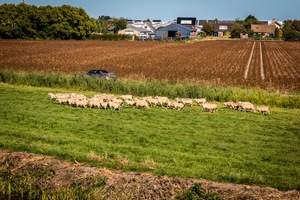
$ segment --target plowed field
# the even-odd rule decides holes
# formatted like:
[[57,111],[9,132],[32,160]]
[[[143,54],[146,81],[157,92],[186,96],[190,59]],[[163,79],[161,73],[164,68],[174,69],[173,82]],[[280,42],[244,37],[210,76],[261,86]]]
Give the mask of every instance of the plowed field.
[[117,73],[119,77],[147,80],[151,79],[188,81],[197,82],[201,84],[259,87],[265,89],[275,89],[293,91],[299,91],[300,87],[300,42],[276,42],[244,41],[212,41],[193,43],[133,42],[89,41],[37,41],[15,40],[0,40],[0,69],[6,68],[24,71],[29,71],[33,70],[51,72],[60,72],[68,74],[79,73],[85,72],[90,69],[97,68],[105,69],[111,72]]

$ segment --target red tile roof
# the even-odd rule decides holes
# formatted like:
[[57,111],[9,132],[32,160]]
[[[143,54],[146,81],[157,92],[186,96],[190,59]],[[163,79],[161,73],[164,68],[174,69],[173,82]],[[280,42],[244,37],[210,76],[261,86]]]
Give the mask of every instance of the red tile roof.
[[251,29],[256,33],[274,33],[276,28],[276,26],[274,25],[251,25]]

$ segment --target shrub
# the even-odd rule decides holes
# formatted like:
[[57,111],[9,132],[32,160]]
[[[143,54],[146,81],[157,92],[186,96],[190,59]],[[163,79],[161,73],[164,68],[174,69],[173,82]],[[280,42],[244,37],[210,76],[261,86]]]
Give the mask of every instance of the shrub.
[[11,70],[0,70],[0,81],[4,83],[42,87],[53,87],[70,89],[75,90],[85,90],[99,92],[121,94],[131,94],[137,96],[166,96],[173,99],[177,97],[182,98],[205,98],[209,101],[218,101],[222,102],[227,101],[249,101],[258,105],[265,105],[289,108],[300,108],[300,95],[297,94],[293,95],[288,95],[282,96],[278,94],[271,94],[267,91],[253,88],[254,90],[230,87],[218,87],[198,85],[197,84],[172,82],[152,80],[146,82],[133,80],[119,79],[116,81],[110,81],[103,79],[99,79],[88,77],[82,77],[75,74],[73,75],[65,75],[58,73],[50,73],[50,74],[34,72],[15,72]]

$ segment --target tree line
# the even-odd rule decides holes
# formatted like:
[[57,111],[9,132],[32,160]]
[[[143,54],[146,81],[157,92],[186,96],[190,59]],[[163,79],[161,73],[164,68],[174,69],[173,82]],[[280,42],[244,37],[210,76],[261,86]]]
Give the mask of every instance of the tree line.
[[[127,24],[127,20],[123,18],[117,19],[113,19],[108,16],[102,16],[97,19],[92,18],[86,13],[84,9],[66,5],[54,7],[50,6],[51,5],[38,7],[33,5],[28,5],[24,3],[17,4],[19,5],[9,4],[4,4],[0,6],[0,38],[5,39],[70,39],[81,40],[89,38],[92,33],[100,33],[107,34],[111,32],[116,33],[120,30],[126,28]],[[109,19],[111,19],[111,24],[107,23]]]

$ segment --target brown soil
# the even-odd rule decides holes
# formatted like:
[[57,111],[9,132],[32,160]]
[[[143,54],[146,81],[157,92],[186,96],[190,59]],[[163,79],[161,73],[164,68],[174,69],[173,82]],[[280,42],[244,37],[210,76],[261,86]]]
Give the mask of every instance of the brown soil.
[[74,164],[54,159],[48,156],[34,154],[21,152],[13,152],[5,150],[0,150],[0,173],[9,171],[13,175],[20,175],[39,170],[47,170],[53,173],[48,173],[46,178],[38,183],[40,188],[48,188],[48,190],[55,190],[62,187],[67,187],[74,181],[82,181],[88,185],[88,181],[92,178],[104,178],[108,181],[101,192],[101,198],[114,199],[118,198],[149,199],[160,199],[165,198],[170,199],[174,199],[174,195],[188,189],[194,183],[200,183],[203,190],[209,193],[215,192],[220,194],[223,199],[300,199],[300,192],[295,190],[284,192],[268,187],[264,187],[241,185],[226,183],[219,183],[202,179],[173,178],[162,176],[155,176],[148,173],[127,172],[115,171],[104,168],[95,168],[79,163]]
[[[27,40],[0,40],[0,69],[13,69],[19,71],[39,71],[60,73],[67,74],[79,74],[95,68],[106,69],[107,71],[116,73],[119,78],[124,78],[144,80],[152,80],[187,81],[193,83],[208,85],[257,87],[265,89],[274,89],[292,91],[299,91],[300,87],[300,75],[299,71],[300,61],[300,44],[293,42],[274,42],[240,41],[216,41],[198,42],[190,44],[182,43],[153,42],[101,41],[45,40],[41,41]],[[260,42],[262,46],[262,52],[265,80],[260,77]],[[247,78],[243,78],[245,73],[252,49],[253,43],[255,43],[253,54],[248,71]]]

